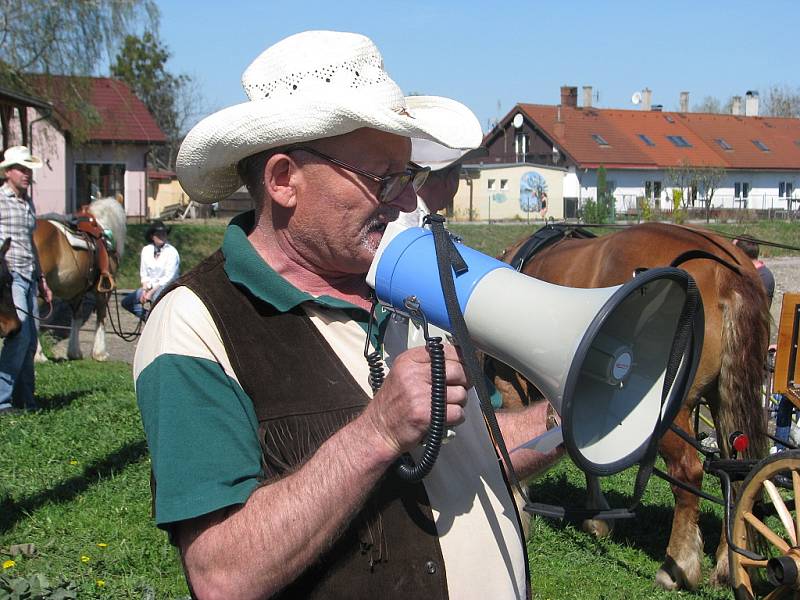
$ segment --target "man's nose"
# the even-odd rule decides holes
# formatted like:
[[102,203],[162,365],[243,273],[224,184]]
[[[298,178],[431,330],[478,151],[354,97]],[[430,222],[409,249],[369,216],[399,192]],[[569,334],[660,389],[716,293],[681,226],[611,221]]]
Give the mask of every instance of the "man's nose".
[[410,182],[397,197],[391,201],[391,204],[395,205],[403,212],[411,212],[417,208],[417,196]]

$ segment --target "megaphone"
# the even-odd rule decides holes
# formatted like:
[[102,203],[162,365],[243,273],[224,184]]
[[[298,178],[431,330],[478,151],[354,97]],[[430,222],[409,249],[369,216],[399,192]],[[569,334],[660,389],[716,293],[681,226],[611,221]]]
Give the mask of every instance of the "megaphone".
[[[539,389],[561,417],[561,436],[571,459],[586,473],[601,476],[614,474],[641,461],[653,436],[660,438],[674,418],[689,389],[699,360],[702,325],[702,307],[691,317],[694,342],[683,346],[675,343],[677,331],[686,327],[685,305],[690,294],[697,292],[688,273],[671,267],[643,271],[621,286],[594,289],[572,288],[547,283],[522,274],[502,262],[463,245],[456,245],[468,268],[454,277],[457,298],[471,339],[477,348],[514,368]],[[398,313],[404,313],[407,299],[412,296],[429,322],[447,331],[451,330],[439,277],[432,231],[425,229],[388,226],[367,278],[381,304]]]

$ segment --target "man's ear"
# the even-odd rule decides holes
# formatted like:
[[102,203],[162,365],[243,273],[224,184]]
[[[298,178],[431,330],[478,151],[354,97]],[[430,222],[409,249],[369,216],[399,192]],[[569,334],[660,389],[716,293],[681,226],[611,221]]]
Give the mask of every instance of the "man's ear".
[[288,154],[278,154],[271,156],[265,165],[264,176],[264,185],[269,198],[275,203],[285,208],[294,208],[297,201],[296,186],[297,166]]

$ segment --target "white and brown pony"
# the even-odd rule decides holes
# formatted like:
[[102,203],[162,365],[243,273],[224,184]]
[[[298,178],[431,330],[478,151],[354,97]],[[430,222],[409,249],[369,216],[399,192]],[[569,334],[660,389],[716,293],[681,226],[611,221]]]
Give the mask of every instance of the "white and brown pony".
[[[106,286],[98,286],[99,273],[95,261],[95,254],[91,249],[74,243],[59,223],[45,219],[37,219],[34,240],[39,256],[41,267],[54,296],[68,303],[72,310],[72,319],[67,354],[68,359],[81,359],[82,355],[79,342],[79,333],[82,322],[79,312],[84,296],[93,291],[96,298],[95,310],[96,324],[92,355],[95,360],[102,361],[109,359],[106,347],[104,324],[111,292]],[[89,205],[88,210],[102,229],[112,231],[115,251],[109,253],[111,275],[115,273],[123,256],[126,236],[126,215],[123,207],[114,197],[96,199]]]

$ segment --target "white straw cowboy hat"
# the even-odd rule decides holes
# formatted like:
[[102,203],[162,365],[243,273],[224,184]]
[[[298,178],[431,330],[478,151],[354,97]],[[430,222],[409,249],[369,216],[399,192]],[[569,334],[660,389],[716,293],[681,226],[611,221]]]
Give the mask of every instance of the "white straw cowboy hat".
[[414,138],[412,142],[411,160],[418,165],[429,168],[433,171],[444,169],[457,163],[467,164],[471,161],[480,159],[488,155],[488,149],[482,146],[471,149],[448,148],[430,140]]
[[242,186],[236,171],[236,164],[242,159],[262,151],[286,145],[344,134],[366,127],[407,137],[433,140],[451,148],[474,148],[481,143],[482,132],[476,116],[461,103],[446,98],[429,96],[404,96],[400,88],[385,72],[381,55],[372,41],[363,35],[328,31],[308,31],[288,37],[265,50],[244,72],[241,82],[250,101],[224,109],[205,118],[192,129],[182,143],[177,159],[177,172],[182,186],[193,200],[209,204],[225,198]]
[[37,169],[43,166],[42,160],[37,157],[31,155],[30,150],[25,146],[13,146],[6,149],[4,153],[4,158],[0,165],[0,174],[4,174],[6,169],[14,165],[20,165],[30,169]]

